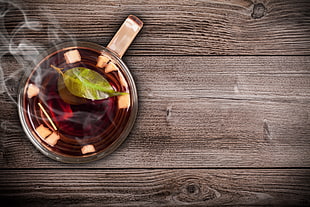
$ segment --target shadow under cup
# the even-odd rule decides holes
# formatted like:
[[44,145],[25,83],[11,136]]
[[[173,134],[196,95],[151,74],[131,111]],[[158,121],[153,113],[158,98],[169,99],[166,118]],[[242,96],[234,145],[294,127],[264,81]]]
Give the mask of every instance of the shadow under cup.
[[[101,46],[93,43],[83,42],[76,42],[72,43],[64,43],[56,46],[38,58],[38,61],[33,70],[26,74],[21,84],[19,99],[19,114],[22,125],[27,135],[35,146],[44,154],[51,158],[64,162],[78,163],[92,161],[103,157],[114,151],[125,139],[131,130],[135,120],[138,108],[137,92],[134,81],[128,69],[121,59],[108,50]],[[83,67],[95,71],[104,77],[108,81],[115,91],[124,92],[124,95],[114,96],[100,100],[93,100],[81,98],[74,96],[63,87],[61,87],[60,74],[51,65],[61,68],[65,71],[77,67]],[[105,62],[99,64],[99,56],[104,57]],[[67,54],[73,54],[69,58]]]

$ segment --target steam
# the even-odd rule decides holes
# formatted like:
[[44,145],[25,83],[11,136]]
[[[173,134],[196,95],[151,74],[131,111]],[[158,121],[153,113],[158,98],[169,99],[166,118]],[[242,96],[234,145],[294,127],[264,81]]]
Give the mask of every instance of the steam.
[[[15,3],[8,0],[0,0],[0,97],[1,95],[0,103],[3,108],[3,104],[14,104],[19,107],[17,103],[18,89],[21,80],[25,72],[32,70],[34,62],[39,54],[43,51],[64,41],[73,41],[74,37],[61,28],[59,23],[52,13],[48,9],[44,8],[38,9],[38,14],[37,19],[27,16],[21,5]],[[0,127],[6,131],[10,131],[9,127],[10,125],[7,120],[1,120]],[[12,16],[16,19],[20,19],[20,22],[14,27],[8,25]],[[43,37],[39,42],[37,37]],[[29,34],[35,34],[30,36]]]
[[[19,83],[22,76],[27,70],[31,70],[30,66],[41,51],[49,47],[54,46],[60,42],[66,40],[66,41],[75,39],[59,26],[59,23],[47,9],[43,8],[39,9],[39,16],[42,20],[41,22],[35,19],[30,19],[20,5],[19,5],[8,0],[0,0],[0,49],[0,94],[6,93],[8,96],[11,102],[17,104],[16,97],[17,88],[14,90],[10,89],[7,83],[10,82],[10,83],[14,82]],[[10,32],[5,23],[11,16],[10,15],[21,15],[21,20],[17,26]],[[47,42],[38,43],[36,37],[32,37],[27,39],[22,37],[28,36],[25,34],[30,32],[36,32],[47,36]],[[14,71],[10,65],[10,68],[4,67],[4,59],[10,56],[13,57],[15,63]],[[61,33],[64,38],[63,39],[59,38]],[[46,23],[46,25],[42,25],[42,21]],[[12,58],[8,60],[12,62]],[[1,100],[2,103],[5,100]]]
[[[39,7],[37,19],[28,16],[21,6],[8,0],[0,0],[0,97],[1,95],[0,103],[3,108],[3,104],[14,104],[18,107],[20,107],[17,102],[19,84],[24,74],[32,70],[37,57],[48,48],[54,47],[58,50],[57,45],[62,42],[69,41],[73,43],[75,42],[75,38],[61,27],[60,24],[51,12],[46,8]],[[16,125],[7,120],[1,120],[0,126],[3,130],[8,132],[18,130]],[[81,112],[86,121],[89,120],[100,119],[104,116],[104,112],[101,116],[95,116],[86,112]],[[16,19],[21,19],[21,21],[13,28],[7,24],[12,16]],[[61,116],[63,112],[59,111],[54,113]],[[113,117],[109,117],[111,122],[113,121]],[[40,79],[39,74],[36,78]],[[76,120],[72,119],[73,123]]]

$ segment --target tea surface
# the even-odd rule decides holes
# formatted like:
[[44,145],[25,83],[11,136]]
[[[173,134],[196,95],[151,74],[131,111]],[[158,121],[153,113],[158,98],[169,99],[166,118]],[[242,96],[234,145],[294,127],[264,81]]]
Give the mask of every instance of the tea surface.
[[[125,74],[116,63],[111,60],[98,66],[99,57],[103,52],[83,47],[79,48],[57,51],[43,60],[39,64],[29,77],[25,91],[28,95],[24,96],[24,101],[26,112],[26,122],[32,130],[33,135],[48,149],[59,154],[67,156],[77,156],[93,154],[104,150],[118,139],[127,123],[131,112],[130,95],[130,88]],[[127,95],[115,96],[100,100],[93,100],[77,97],[71,94],[60,81],[61,77],[59,73],[50,66],[53,65],[62,68],[64,72],[75,67],[83,67],[95,71],[102,76],[108,81],[115,91],[128,93]],[[81,57],[76,57],[72,54],[74,50]],[[104,57],[109,57],[107,53]],[[111,71],[111,65],[114,67]],[[33,91],[34,94],[28,94]]]

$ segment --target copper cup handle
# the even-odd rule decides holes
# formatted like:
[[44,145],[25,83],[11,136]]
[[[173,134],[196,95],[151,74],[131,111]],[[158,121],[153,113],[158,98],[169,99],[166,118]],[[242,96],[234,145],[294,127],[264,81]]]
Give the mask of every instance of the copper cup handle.
[[124,54],[134,39],[141,29],[143,25],[143,22],[137,17],[133,15],[129,15],[119,29],[110,42],[107,47],[110,51],[114,52],[117,56],[121,58]]

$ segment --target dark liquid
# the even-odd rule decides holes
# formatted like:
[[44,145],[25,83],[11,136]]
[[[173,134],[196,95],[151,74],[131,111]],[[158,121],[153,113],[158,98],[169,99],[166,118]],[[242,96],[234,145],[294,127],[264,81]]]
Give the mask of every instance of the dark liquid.
[[[63,155],[74,156],[78,156],[85,155],[82,148],[87,145],[92,145],[95,149],[86,154],[91,154],[103,151],[118,139],[128,121],[131,110],[129,105],[127,108],[118,108],[119,97],[112,97],[101,100],[97,100],[81,99],[81,103],[77,104],[70,104],[64,101],[59,93],[58,86],[58,82],[60,75],[56,70],[52,69],[50,65],[59,67],[65,70],[76,67],[84,67],[96,71],[106,78],[116,91],[130,93],[128,85],[119,80],[121,75],[126,82],[127,80],[122,70],[105,73],[103,68],[96,68],[97,58],[102,52],[86,48],[78,48],[82,60],[75,63],[66,64],[64,56],[65,51],[60,51],[46,58],[31,75],[27,84],[33,84],[41,90],[37,96],[30,98],[25,97],[25,107],[27,110],[27,121],[33,130],[37,137],[48,149]],[[49,129],[51,134],[53,131],[59,138],[55,144],[50,144],[44,141],[48,137],[43,137],[35,130],[42,125]],[[44,109],[39,106],[39,102]],[[46,111],[47,115],[43,112]]]

